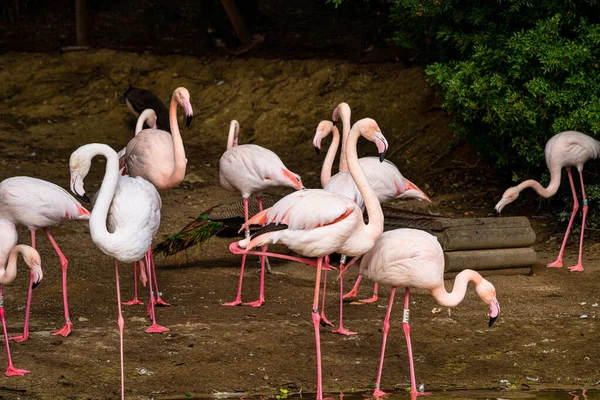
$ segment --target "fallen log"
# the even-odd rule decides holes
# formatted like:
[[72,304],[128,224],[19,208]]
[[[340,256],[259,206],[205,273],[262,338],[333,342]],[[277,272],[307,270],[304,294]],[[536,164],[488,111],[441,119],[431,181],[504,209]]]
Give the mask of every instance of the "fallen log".
[[458,272],[467,269],[471,269],[479,271],[488,270],[514,268],[534,265],[537,261],[536,251],[530,247],[524,247],[522,248],[494,249],[444,252],[445,264],[445,272]]

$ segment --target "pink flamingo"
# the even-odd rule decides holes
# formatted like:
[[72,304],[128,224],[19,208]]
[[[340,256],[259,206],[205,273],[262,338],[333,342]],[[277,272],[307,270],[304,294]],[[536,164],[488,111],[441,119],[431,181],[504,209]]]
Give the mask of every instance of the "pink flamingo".
[[22,376],[30,371],[15,368],[12,362],[5,319],[5,315],[2,292],[2,285],[9,284],[16,278],[17,272],[17,254],[21,253],[25,262],[31,270],[33,289],[37,286],[43,277],[40,257],[37,251],[29,246],[23,245],[17,245],[17,232],[14,224],[10,221],[6,219],[0,219],[0,316],[3,328],[7,355],[8,367],[5,373],[6,376]]
[[574,131],[566,131],[557,134],[548,140],[545,147],[545,160],[551,176],[549,185],[545,188],[538,182],[532,179],[524,181],[518,185],[507,189],[495,207],[495,215],[498,216],[506,205],[516,200],[523,189],[530,187],[543,197],[548,198],[556,194],[560,185],[562,167],[566,168],[574,201],[572,214],[556,261],[546,265],[550,268],[559,268],[563,266],[563,253],[574,219],[579,207],[574,183],[570,167],[576,167],[580,178],[583,202],[583,212],[578,262],[575,266],[569,267],[570,271],[583,272],[582,259],[583,242],[586,218],[588,211],[588,201],[586,197],[582,173],[584,163],[590,159],[597,159],[600,155],[600,142],[582,133]]
[[356,147],[360,135],[376,143],[382,161],[387,149],[387,142],[374,119],[367,118],[356,122],[349,133],[347,155],[349,170],[364,199],[369,221],[368,225],[364,223],[362,210],[352,201],[344,196],[318,189],[301,190],[285,196],[271,208],[263,210],[250,219],[242,229],[251,224],[267,224],[250,237],[230,245],[230,251],[240,255],[255,247],[279,242],[287,246],[292,250],[304,256],[317,258],[317,267],[312,312],[312,318],[315,336],[317,360],[317,400],[322,400],[322,384],[320,338],[319,328],[320,316],[318,309],[319,294],[323,257],[334,252],[355,256],[363,254],[369,250],[383,231],[383,214],[380,205],[359,164]]
[[[174,90],[170,104],[169,115],[171,134],[163,130],[151,129],[140,130],[128,143],[126,149],[126,172],[132,177],[142,177],[151,183],[160,191],[165,191],[176,187],[184,180],[187,161],[177,119],[177,104],[182,105],[186,115],[186,126],[190,126],[193,116],[193,111],[190,101],[190,95],[187,89],[182,86]],[[154,285],[156,289],[156,304],[168,306],[169,304],[162,300],[160,296],[152,254],[150,253],[151,268],[154,279]],[[127,304],[136,304],[135,298]],[[140,122],[138,118],[138,127]],[[136,280],[134,272],[134,281]]]
[[[157,119],[155,111],[151,109],[145,109],[139,116],[135,127],[134,136],[137,136],[138,133],[142,131],[145,123],[151,130],[157,130],[157,125],[156,123]],[[126,147],[117,153],[119,160],[119,168],[123,170],[121,174],[126,174],[126,156],[125,158],[126,151]]]
[[490,328],[498,316],[500,311],[494,286],[475,271],[466,269],[461,272],[456,276],[452,293],[447,292],[444,285],[444,257],[442,248],[436,237],[424,231],[413,229],[398,229],[385,232],[378,238],[372,249],[362,256],[359,262],[360,274],[376,282],[392,286],[389,303],[383,326],[383,342],[374,396],[379,397],[387,395],[380,389],[381,377],[387,336],[390,326],[389,321],[396,288],[404,286],[405,290],[403,324],[409,358],[411,382],[411,396],[420,395],[416,388],[413,358],[410,337],[409,312],[409,286],[428,290],[440,305],[450,307],[456,306],[463,300],[469,282],[473,282],[478,295],[484,302],[490,306]]
[[[121,176],[119,173],[117,153],[105,144],[89,144],[80,147],[71,155],[69,163],[71,174],[71,190],[79,196],[85,195],[84,180],[89,171],[92,158],[99,154],[107,159],[105,174],[95,202],[89,224],[92,240],[101,251],[115,259],[115,269],[118,309],[119,313],[118,322],[120,341],[121,397],[124,400],[123,337],[124,321],[122,317],[118,268],[118,262],[135,262],[145,256],[147,273],[150,281],[150,303],[154,304],[151,281],[150,266],[150,251],[152,240],[159,228],[160,220],[161,199],[157,190],[152,184],[140,177]],[[146,332],[163,332],[169,329],[157,325],[154,316],[154,306],[151,313],[153,324]]]
[[[69,314],[67,292],[67,273],[68,261],[51,234],[49,228],[57,225],[62,221],[67,219],[86,220],[90,219],[90,212],[86,209],[65,190],[55,184],[39,179],[28,177],[12,177],[0,182],[0,218],[5,218],[13,223],[26,226],[31,232],[31,247],[36,248],[35,241],[36,230],[43,229],[59,257],[62,269],[62,281],[65,324],[63,328],[54,332],[53,335],[69,336],[72,324]],[[23,334],[9,338],[20,342],[27,340],[29,336],[29,321],[32,292],[30,284],[28,296]],[[33,280],[33,275],[29,278]]]
[[[240,192],[243,199],[246,223],[248,219],[248,199],[252,194],[257,193],[258,210],[263,211],[261,193],[270,188],[284,186],[291,187],[298,190],[303,188],[300,176],[290,171],[275,153],[263,147],[252,144],[238,145],[239,127],[238,121],[231,120],[227,143],[227,149],[220,158],[219,173],[221,186],[227,190]],[[243,304],[255,307],[260,307],[265,303],[264,292],[265,257],[261,255],[261,269],[259,299],[253,302]],[[243,255],[241,264],[237,295],[235,301],[222,304],[226,306],[236,306],[242,304],[241,296],[244,268],[247,256]],[[246,235],[249,236],[249,229],[246,229]]]

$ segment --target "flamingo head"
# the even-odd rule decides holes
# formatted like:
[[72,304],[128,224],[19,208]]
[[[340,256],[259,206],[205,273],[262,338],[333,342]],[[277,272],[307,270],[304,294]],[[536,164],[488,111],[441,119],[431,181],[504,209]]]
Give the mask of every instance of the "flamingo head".
[[375,143],[378,149],[380,162],[383,162],[388,148],[388,143],[377,124],[376,121],[370,118],[365,118],[356,122],[355,125],[359,124],[358,127],[361,135],[367,139]]
[[85,194],[84,183],[85,178],[89,172],[91,165],[91,159],[83,155],[83,150],[77,150],[72,153],[69,161],[70,175],[71,173],[70,186],[71,192],[75,194],[79,198],[85,202],[89,203],[90,201],[89,197]]
[[193,110],[190,101],[190,95],[188,90],[183,87],[178,87],[173,93],[173,97],[184,109],[186,116],[186,127],[190,127],[193,117]]
[[147,109],[142,112],[146,113],[146,117],[145,121],[146,125],[152,129],[157,129],[157,117],[156,112],[152,109]]
[[491,327],[494,323],[498,317],[500,310],[500,306],[497,300],[496,295],[496,291],[492,283],[483,278],[482,277],[480,283],[476,285],[476,291],[479,296],[484,302],[490,306],[490,314],[489,327]]
[[318,156],[320,153],[321,145],[321,141],[332,131],[333,127],[333,123],[327,120],[323,120],[318,124],[317,129],[315,135],[313,139],[313,145]]
[[41,265],[41,259],[39,253],[33,248],[29,246],[21,245],[23,258],[25,262],[30,269],[33,275],[32,280],[32,288],[35,289],[39,284],[43,276]]
[[507,204],[511,203],[517,199],[519,195],[519,191],[517,191],[515,187],[511,187],[506,190],[503,195],[501,199],[496,205],[494,209],[494,214],[495,216],[499,216],[502,210]]
[[404,179],[404,189],[405,190],[401,191],[401,185],[396,184],[397,194],[400,195],[396,198],[403,199],[410,199],[425,200],[431,202],[430,198],[412,182],[405,178]]

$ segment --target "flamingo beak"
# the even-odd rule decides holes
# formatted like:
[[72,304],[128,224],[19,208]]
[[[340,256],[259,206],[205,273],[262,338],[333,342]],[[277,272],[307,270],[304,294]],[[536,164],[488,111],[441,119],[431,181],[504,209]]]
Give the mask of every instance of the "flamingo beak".
[[490,316],[489,325],[487,326],[491,327],[497,319],[499,315],[500,311],[500,306],[495,296],[494,296],[490,304]]
[[182,100],[182,104],[186,114],[186,127],[188,127],[189,128],[192,122],[193,116],[193,110],[191,104],[187,98],[183,98]]
[[71,192],[75,194],[78,198],[87,203],[90,203],[90,199],[88,197],[85,193],[83,180],[76,170],[71,173],[71,180],[70,184]]
[[321,130],[317,130],[313,141],[313,146],[318,156],[319,154],[320,156],[321,139],[322,141],[323,133],[325,133]]
[[381,131],[376,131],[375,134],[375,141],[379,154],[379,158],[380,162],[383,162],[385,158],[385,155],[388,149],[388,146],[387,141],[383,135]]

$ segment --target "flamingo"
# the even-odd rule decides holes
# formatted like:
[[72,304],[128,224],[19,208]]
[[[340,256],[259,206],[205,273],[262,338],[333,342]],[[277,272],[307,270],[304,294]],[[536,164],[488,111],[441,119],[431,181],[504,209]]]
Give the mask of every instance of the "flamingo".
[[272,243],[280,242],[303,256],[317,258],[315,287],[312,310],[312,318],[315,336],[317,361],[317,400],[322,400],[322,384],[320,338],[319,328],[320,318],[318,307],[321,274],[324,257],[334,252],[354,256],[362,255],[369,250],[383,231],[383,214],[380,205],[359,164],[356,147],[359,134],[375,143],[383,161],[387,147],[387,142],[374,119],[366,118],[356,122],[349,133],[347,155],[349,170],[363,197],[369,220],[368,224],[364,223],[362,210],[351,200],[346,197],[320,189],[307,189],[294,192],[284,197],[272,207],[264,210],[248,220],[242,229],[251,224],[267,224],[250,237],[230,244],[230,251],[237,254],[266,254],[262,252],[247,252],[252,248]]
[[[177,187],[183,180],[185,176],[187,160],[177,120],[177,104],[181,105],[184,109],[186,116],[186,126],[190,126],[193,116],[193,111],[190,101],[190,95],[187,89],[179,86],[173,93],[170,104],[169,114],[171,134],[163,130],[147,129],[140,131],[127,144],[125,156],[126,160],[126,171],[132,177],[142,177],[151,183],[160,191],[165,191]],[[156,302],[160,305],[170,305],[161,299],[157,281],[153,258],[150,251],[151,270],[154,277],[154,285],[156,289]],[[135,304],[135,299],[127,304]]]
[[8,367],[5,373],[6,376],[22,376],[29,372],[28,370],[19,369],[14,367],[11,356],[6,325],[2,291],[2,285],[13,282],[17,274],[16,266],[17,262],[17,254],[21,253],[25,262],[31,270],[33,289],[39,284],[43,276],[41,266],[41,262],[39,254],[36,250],[29,246],[23,245],[17,245],[17,241],[18,237],[15,225],[10,221],[6,219],[0,219],[0,316],[2,323],[7,354]]
[[[72,325],[69,313],[67,293],[67,273],[68,261],[51,234],[49,228],[57,225],[62,221],[67,219],[86,220],[90,219],[90,212],[85,208],[65,190],[51,182],[29,177],[20,176],[8,178],[0,182],[0,218],[7,219],[16,225],[18,224],[26,226],[31,232],[31,247],[36,248],[35,242],[36,230],[42,229],[52,244],[60,260],[62,271],[62,285],[65,323],[64,327],[54,332],[53,335],[69,336]],[[27,340],[29,336],[29,321],[32,292],[30,284],[27,302],[23,334],[11,337],[10,339],[20,342]],[[33,284],[33,275],[29,278]]]
[[[138,133],[142,131],[145,123],[151,130],[157,130],[157,125],[156,123],[157,119],[155,111],[151,109],[146,109],[140,113],[137,121],[134,133],[136,137]],[[117,153],[119,158],[119,166],[120,170],[123,169],[123,175],[126,171],[125,170],[126,157],[125,159],[126,147]]]
[[466,269],[461,272],[456,276],[451,294],[447,292],[444,285],[444,256],[442,248],[436,237],[424,231],[413,229],[398,229],[384,232],[377,240],[372,249],[362,256],[358,263],[361,275],[379,283],[392,286],[391,294],[383,327],[383,341],[378,373],[374,396],[379,397],[387,395],[380,388],[381,379],[387,335],[390,327],[389,320],[397,286],[405,287],[404,310],[402,323],[408,350],[411,381],[411,395],[415,396],[425,393],[419,393],[416,388],[414,367],[410,337],[409,312],[409,301],[410,287],[420,288],[428,290],[440,305],[450,307],[456,306],[463,300],[469,282],[473,282],[478,295],[490,308],[489,326],[491,327],[499,315],[500,307],[496,298],[496,290],[492,284],[475,271]]
[[572,214],[556,261],[546,265],[550,268],[561,268],[563,264],[563,252],[576,214],[579,208],[575,187],[570,167],[576,167],[579,173],[582,193],[583,212],[578,261],[577,265],[568,268],[573,272],[583,272],[582,259],[583,242],[586,218],[588,211],[588,201],[586,197],[582,172],[584,163],[590,159],[597,159],[600,155],[600,141],[577,131],[565,131],[552,136],[546,144],[544,152],[547,166],[551,177],[549,185],[545,188],[538,182],[531,179],[523,182],[516,186],[507,189],[495,207],[495,215],[498,216],[506,205],[516,200],[522,190],[530,187],[543,197],[548,198],[556,194],[560,185],[562,167],[566,168],[574,201]]
[[[80,197],[85,195],[84,180],[89,171],[93,157],[100,155],[106,158],[105,174],[95,202],[89,224],[92,240],[101,251],[115,259],[115,269],[118,310],[119,314],[118,321],[120,340],[121,391],[121,398],[124,399],[123,337],[124,321],[122,317],[118,268],[118,262],[136,262],[145,256],[147,272],[150,276],[150,251],[152,240],[159,228],[160,218],[161,199],[157,190],[151,183],[140,177],[123,176],[119,174],[117,153],[107,145],[94,143],[82,146],[72,153],[69,162],[71,177],[71,191]],[[152,307],[152,325],[146,332],[163,332],[169,329],[157,325]],[[150,303],[155,303],[150,284]]]
[[[269,188],[283,186],[291,187],[299,190],[303,188],[300,176],[290,171],[275,153],[263,147],[252,144],[238,145],[239,127],[238,121],[231,120],[227,143],[227,149],[220,158],[219,173],[221,186],[227,190],[240,192],[243,199],[246,223],[248,219],[248,199],[252,194],[257,193],[258,210],[263,211],[261,193]],[[261,306],[265,303],[264,292],[265,257],[261,255],[261,271],[259,295],[259,299],[253,302],[242,303],[241,299],[242,285],[246,256],[243,255],[241,264],[237,295],[235,300],[222,305],[227,306],[236,306],[242,304],[257,307]],[[247,236],[250,230],[246,229]]]

